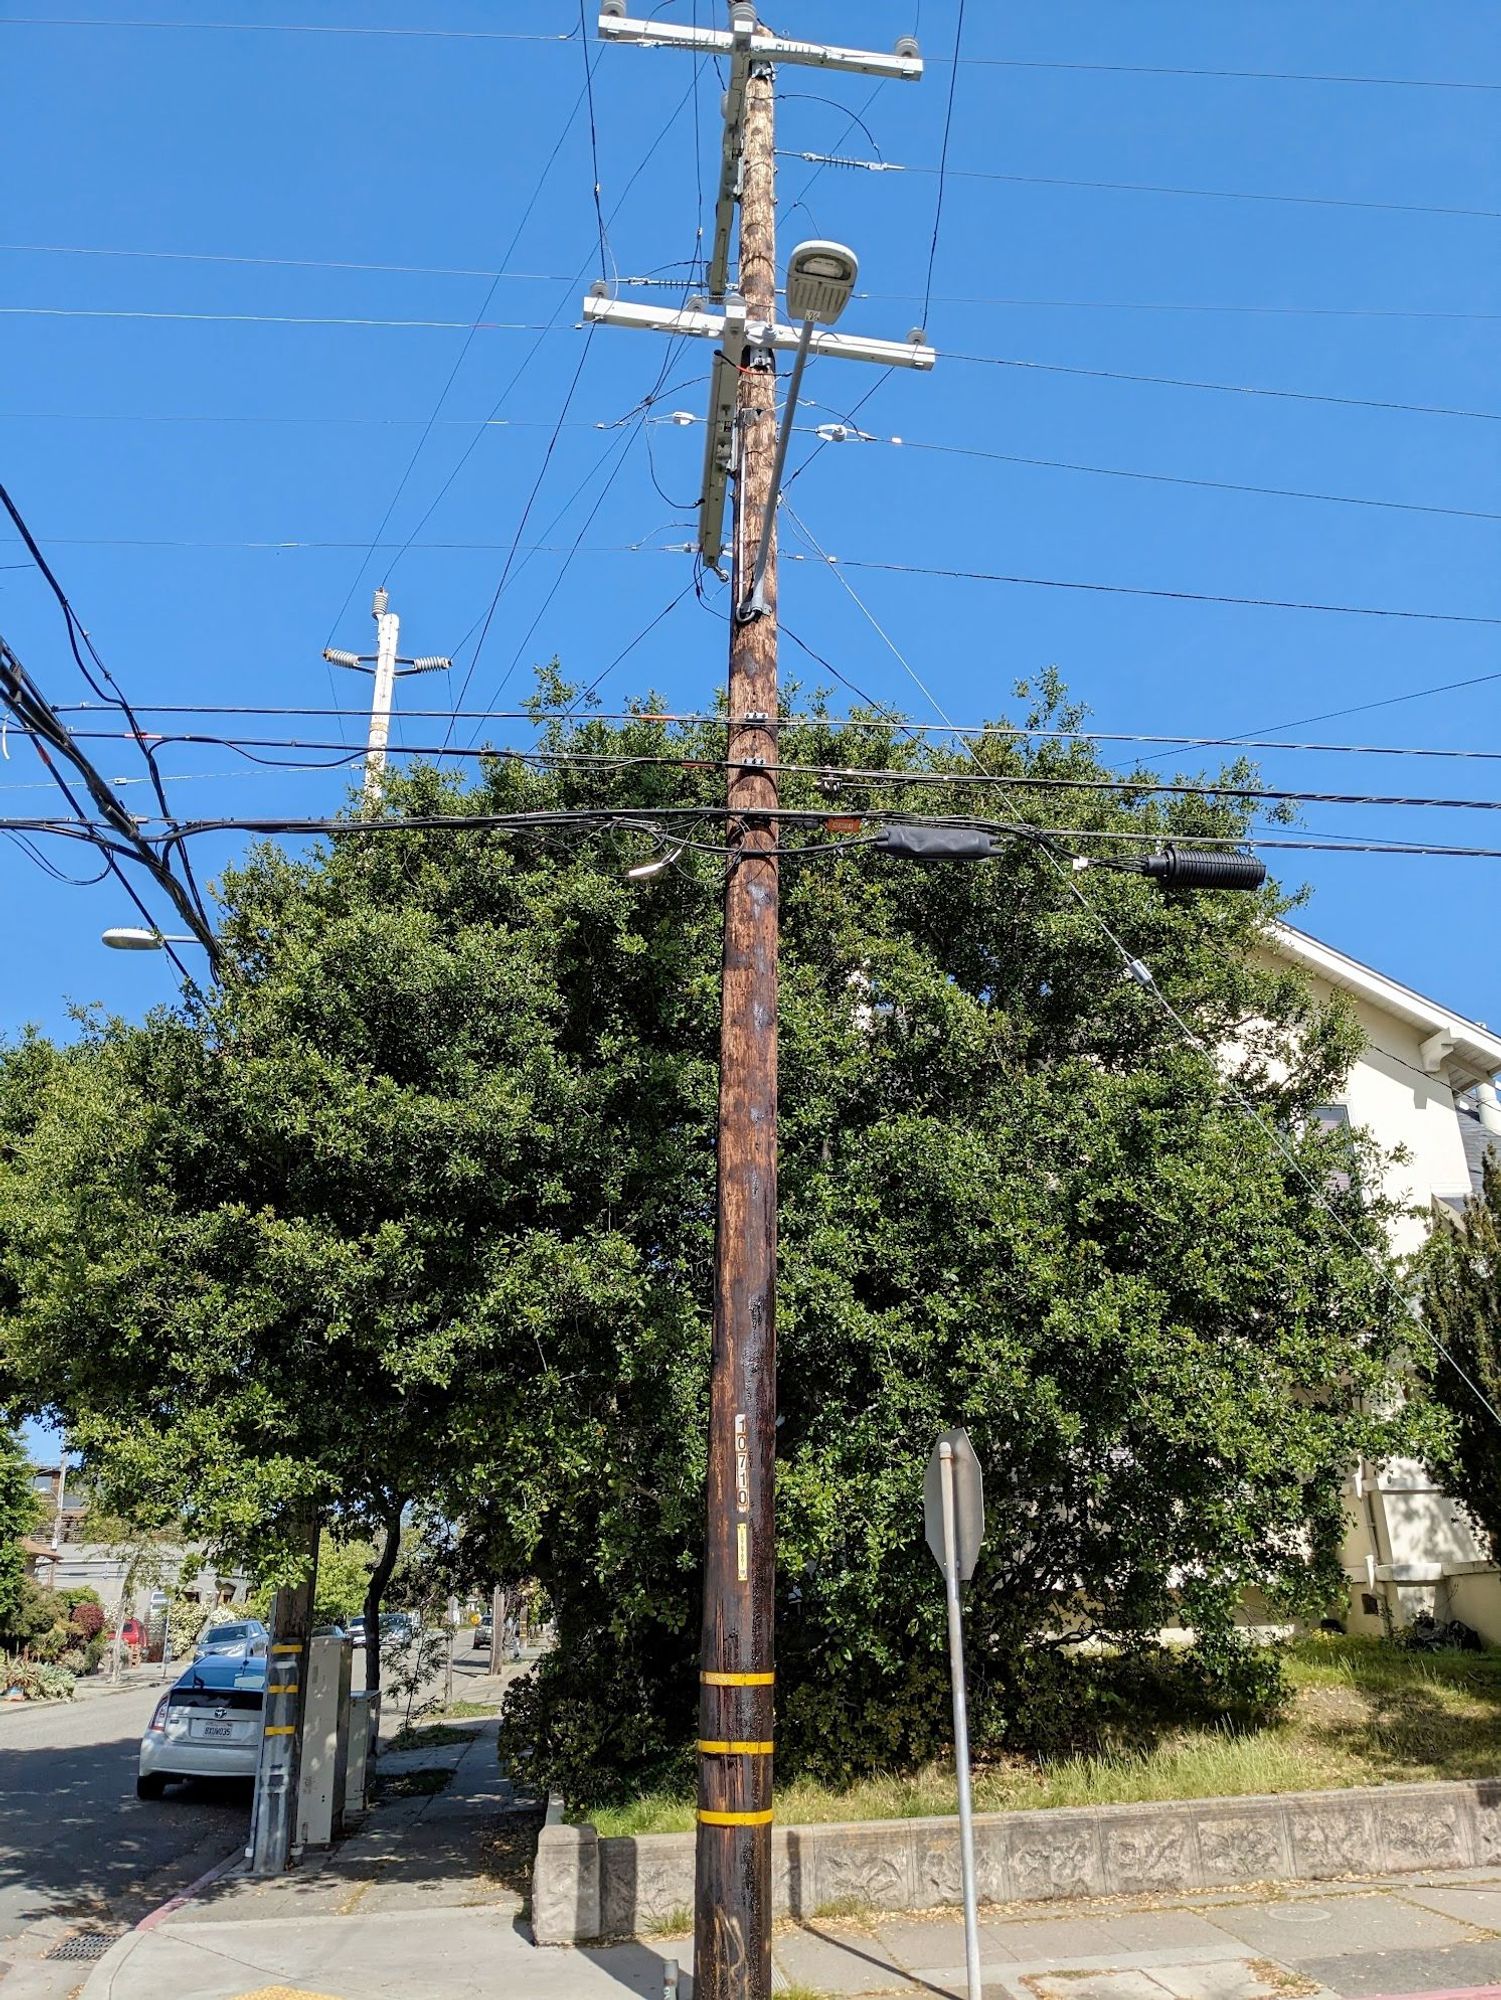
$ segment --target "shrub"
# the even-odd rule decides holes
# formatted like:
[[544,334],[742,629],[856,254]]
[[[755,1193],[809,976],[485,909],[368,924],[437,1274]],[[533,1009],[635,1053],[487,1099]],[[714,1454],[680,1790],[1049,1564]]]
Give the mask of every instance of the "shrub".
[[98,1667],[100,1661],[108,1650],[109,1643],[103,1634],[99,1633],[89,1639],[84,1649],[84,1672],[91,1673]]
[[75,1691],[75,1675],[57,1665],[28,1660],[9,1659],[4,1662],[0,1677],[4,1684],[3,1693],[17,1688],[29,1700],[73,1699]]
[[74,1607],[70,1622],[72,1630],[85,1642],[91,1641],[103,1632],[105,1621],[103,1609],[96,1601],[83,1600]]

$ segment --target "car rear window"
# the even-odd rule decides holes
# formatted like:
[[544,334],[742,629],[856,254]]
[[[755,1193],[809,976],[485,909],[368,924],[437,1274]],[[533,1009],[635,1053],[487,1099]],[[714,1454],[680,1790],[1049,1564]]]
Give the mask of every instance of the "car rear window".
[[171,1691],[169,1706],[173,1708],[225,1708],[258,1711],[263,1707],[263,1691],[259,1689],[229,1689],[178,1687]]
[[206,1642],[215,1643],[222,1641],[240,1641],[249,1636],[249,1628],[242,1624],[228,1624],[210,1628],[205,1635]]

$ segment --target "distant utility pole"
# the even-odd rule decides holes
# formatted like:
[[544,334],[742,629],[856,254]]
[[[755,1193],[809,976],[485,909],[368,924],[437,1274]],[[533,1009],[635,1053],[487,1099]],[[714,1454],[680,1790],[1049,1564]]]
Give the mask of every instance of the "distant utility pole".
[[323,657],[329,664],[373,674],[372,704],[365,764],[365,787],[367,807],[378,803],[385,766],[395,682],[397,677],[451,668],[451,659],[439,656],[399,657],[399,616],[388,609],[388,591],[383,587],[375,590],[371,609],[377,626],[377,651],[372,655],[359,655],[335,649],[324,649]]
[[[278,1589],[273,1601],[263,1712],[264,1725],[257,1768],[250,1843],[247,1853],[250,1875],[277,1876],[290,1865],[304,1722],[302,1693],[306,1683],[318,1560],[319,1525],[316,1513],[310,1510],[298,1521],[297,1536],[309,1558],[308,1574],[299,1584]],[[367,1630],[365,1645],[378,1644],[378,1634]]]
[[[708,279],[711,309],[682,311],[620,302],[597,290],[585,303],[585,320],[715,340],[698,544],[705,561],[719,563],[726,482],[734,478],[728,714],[727,868],[724,911],[715,1291],[706,1498],[706,1553],[702,1628],[694,1988],[700,2000],[768,2000],[771,1990],[771,1862],[775,1545],[774,1523],[778,937],[776,489],[781,466],[776,407],[775,351],[825,355],[930,369],[935,355],[918,334],[904,344],[814,331],[812,306],[801,329],[778,323],[775,212],[774,63],[913,80],[923,73],[915,42],[904,41],[890,57],[784,40],[759,27],[751,0],[731,0],[729,33],[626,16],[626,0],[603,0],[599,31],[607,39],[709,52],[728,61],[722,166]],[[840,245],[802,246],[844,273],[841,305],[855,274],[854,257]],[[739,201],[739,292],[729,290],[730,234]]]

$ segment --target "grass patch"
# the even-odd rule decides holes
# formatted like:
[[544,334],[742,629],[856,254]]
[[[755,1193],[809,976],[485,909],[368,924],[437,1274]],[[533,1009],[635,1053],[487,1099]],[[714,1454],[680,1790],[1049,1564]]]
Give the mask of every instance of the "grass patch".
[[374,1786],[374,1794],[377,1799],[395,1799],[436,1795],[446,1788],[453,1774],[451,1769],[446,1767],[429,1767],[395,1774],[378,1774]]
[[685,1905],[668,1912],[660,1919],[646,1926],[642,1934],[663,1938],[692,1936],[694,1928],[694,1914],[692,1908]]
[[382,1748],[389,1752],[436,1748],[475,1741],[478,1731],[452,1727],[445,1723],[440,1722],[403,1728]]
[[499,1714],[498,1704],[459,1700],[454,1702],[440,1712],[437,1719],[440,1723],[466,1719],[487,1719]]
[[[1285,1722],[1245,1734],[1221,1727],[1167,1730],[1151,1747],[1045,1759],[1000,1758],[976,1765],[975,1809],[989,1811],[1250,1795],[1495,1775],[1501,1764],[1501,1652],[1418,1654],[1378,1641],[1323,1636],[1300,1641],[1289,1650],[1287,1668],[1293,1699]],[[839,1789],[803,1780],[778,1789],[776,1817],[782,1825],[952,1815],[958,1810],[951,1767],[937,1763],[914,1773],[870,1778]],[[691,1830],[696,1820],[692,1800],[675,1795],[654,1794],[588,1814],[602,1836]]]

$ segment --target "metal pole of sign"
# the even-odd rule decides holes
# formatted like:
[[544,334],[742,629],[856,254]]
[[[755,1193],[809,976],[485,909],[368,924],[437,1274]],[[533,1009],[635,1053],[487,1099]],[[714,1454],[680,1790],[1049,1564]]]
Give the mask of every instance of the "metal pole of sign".
[[[941,1511],[942,1564],[946,1593],[959,1816],[968,2000],[982,2000],[970,1767],[962,1624],[959,1590],[961,1562],[967,1574],[972,1573],[979,1535],[969,1537],[972,1544],[961,1556],[956,1485],[956,1452],[954,1439],[946,1435],[940,1439],[935,1453]],[[973,1452],[960,1432],[969,1463],[973,1467]],[[973,1468],[974,1493],[978,1502],[978,1467]]]

